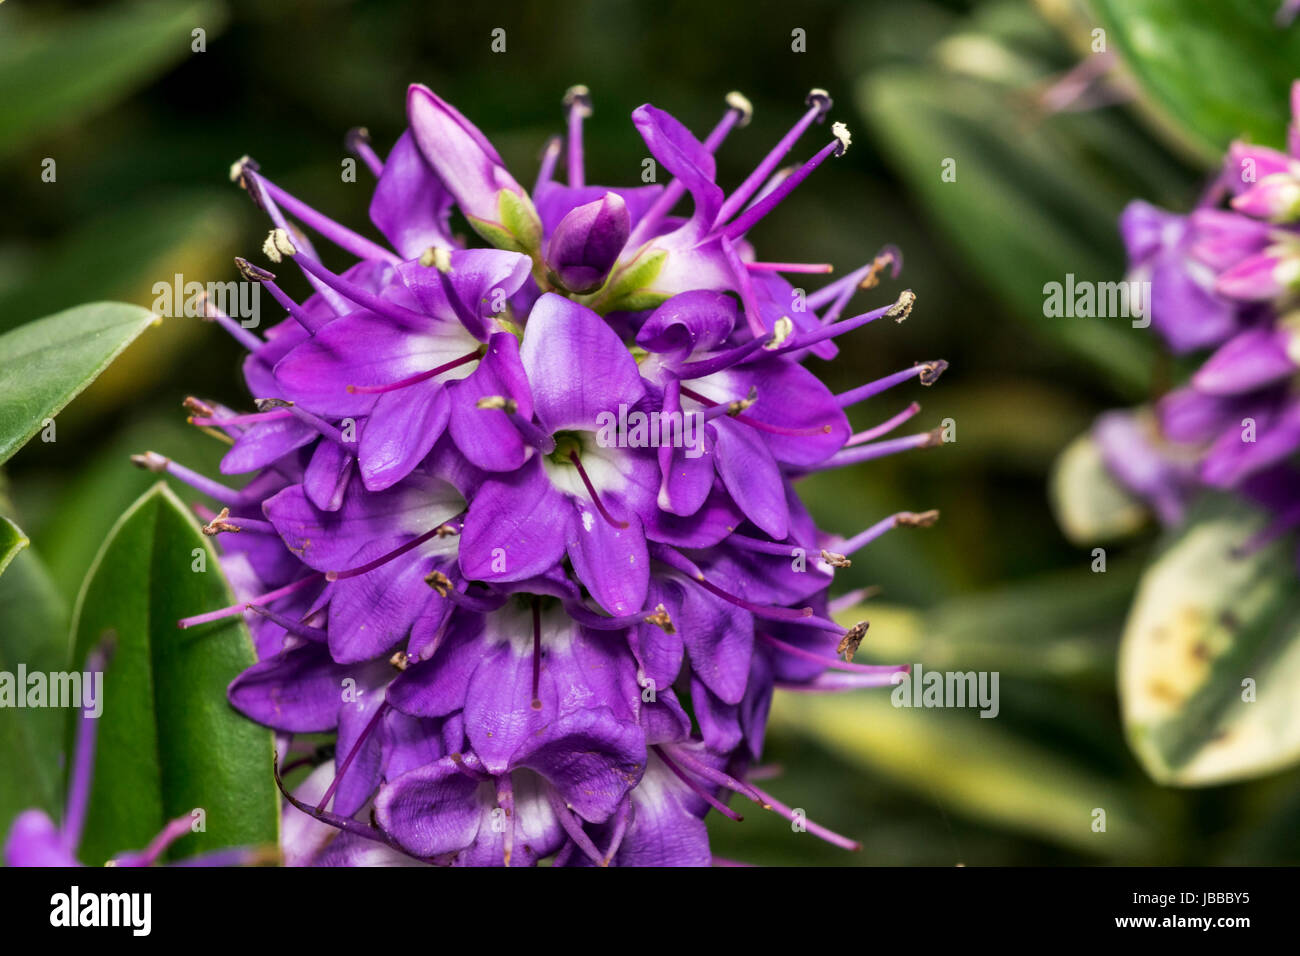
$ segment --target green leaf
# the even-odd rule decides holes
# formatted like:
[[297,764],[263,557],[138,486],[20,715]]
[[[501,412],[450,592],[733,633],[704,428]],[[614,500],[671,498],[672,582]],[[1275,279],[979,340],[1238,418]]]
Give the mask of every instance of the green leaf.
[[[51,18],[23,30],[23,21],[9,25],[0,40],[0,88],[10,92],[0,116],[0,158],[53,127],[69,127],[119,101],[182,58],[192,55],[192,29],[202,27],[210,41],[226,22],[225,7],[213,2],[179,3],[157,1],[117,4],[103,11]],[[4,13],[18,18],[17,11]]]
[[121,303],[101,302],[80,306],[27,324],[0,336],[0,354],[5,358],[0,370],[0,464],[6,460],[86,387],[147,327],[161,320],[143,307]]
[[30,541],[17,525],[7,518],[0,516],[0,575],[6,569],[17,554],[29,545]]
[[[68,612],[34,551],[26,550],[13,556],[7,571],[0,578],[0,671],[15,673],[20,662],[30,673],[45,673],[68,670]],[[56,817],[62,805],[62,774],[59,764],[65,714],[56,708],[2,708],[0,715],[0,833],[6,833],[15,814],[35,806]]]
[[1087,545],[1129,537],[1146,524],[1149,516],[1148,509],[1114,479],[1102,458],[1099,447],[1089,434],[1083,434],[1070,443],[1060,455],[1053,469],[1050,481],[1050,495],[1055,515],[1065,534],[1074,544]]
[[1295,706],[1296,687],[1300,686],[1300,589],[1296,588],[1293,550],[1283,541],[1241,556],[1236,552],[1268,519],[1238,501],[1215,497],[1200,504],[1143,575],[1123,636],[1119,661],[1119,690],[1126,731],[1136,755],[1157,782],[1186,786],[1215,784],[1270,772],[1300,759],[1300,709]]
[[1134,587],[1138,569],[1133,563],[1113,562],[1104,573],[1093,573],[1088,562],[1077,569],[1050,573],[984,592],[947,599],[932,610],[920,612],[874,601],[850,608],[834,615],[846,627],[865,619],[871,626],[858,657],[880,663],[919,661],[934,669],[993,670],[1023,679],[1071,682],[1075,687],[1108,685],[1112,680],[1117,639]]
[[1290,111],[1288,102],[1290,83],[1300,75],[1300,30],[1280,28],[1274,19],[1281,0],[1222,0],[1190,6],[1183,0],[1092,0],[1095,15],[1107,32],[1107,37],[1138,81],[1149,104],[1165,116],[1214,163],[1231,139],[1239,137],[1277,147],[1283,146]]
[[[203,809],[207,831],[185,835],[174,849],[177,857],[233,846],[275,845],[278,838],[278,798],[272,775],[272,733],[239,716],[226,701],[226,685],[256,659],[247,629],[239,615],[186,631],[176,627],[180,618],[234,603],[215,556],[177,497],[161,482],[140,498],[116,523],[88,575],[74,613],[74,661],[83,663],[89,650],[109,632],[116,634],[116,650],[106,672],[92,797],[80,858],[93,866],[120,852],[144,846],[168,820]],[[200,557],[207,570],[193,570]]]
[[[941,798],[967,816],[1099,856],[1133,858],[1148,853],[1156,842],[1158,828],[1149,808],[1122,784],[1027,738],[1010,733],[1002,727],[1007,715],[987,720],[969,711],[896,707],[890,702],[893,689],[834,695],[778,694],[772,710],[772,729],[803,734],[849,762],[880,773],[931,798]],[[1097,807],[1106,811],[1106,832],[1091,829]]]

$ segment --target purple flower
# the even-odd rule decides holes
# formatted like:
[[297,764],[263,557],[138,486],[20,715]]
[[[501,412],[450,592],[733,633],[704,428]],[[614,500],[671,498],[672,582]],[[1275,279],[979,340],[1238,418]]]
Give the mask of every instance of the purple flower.
[[1131,277],[1151,282],[1152,325],[1176,354],[1202,353],[1201,363],[1188,380],[1155,403],[1154,414],[1107,413],[1092,431],[1113,474],[1127,488],[1151,504],[1164,524],[1179,521],[1186,501],[1201,487],[1228,488],[1280,511],[1280,524],[1295,524],[1293,456],[1300,448],[1300,395],[1294,382],[1300,365],[1300,330],[1295,321],[1294,298],[1300,287],[1300,163],[1300,85],[1292,89],[1293,116],[1287,153],[1238,141],[1229,148],[1222,171],[1190,216],[1171,213],[1134,201],[1121,217],[1121,230],[1129,253]]
[[[794,174],[776,172],[803,132],[831,109],[829,96],[814,90],[804,115],[741,185],[728,194],[715,181],[714,151],[749,118],[748,101],[734,93],[722,120],[703,142],[655,106],[639,107],[632,120],[672,182],[633,189],[586,185],[581,130],[592,104],[583,87],[566,95],[568,138],[549,143],[532,193],[523,191],[481,132],[428,89],[410,87],[409,128],[382,162],[359,133],[349,143],[379,178],[370,217],[394,249],[378,246],[278,188],[247,158],[233,172],[273,221],[264,252],[271,264],[296,264],[314,292],[299,304],[269,270],[238,259],[243,275],[264,285],[288,316],[260,338],[213,309],[211,316],[250,349],[244,372],[258,410],[246,414],[190,398],[191,420],[233,441],[221,470],[255,475],[238,491],[151,453],[137,463],[187,481],[222,507],[200,512],[225,545],[223,559],[241,603],[183,619],[182,628],[246,612],[261,659],[229,687],[233,706],[285,735],[335,733],[332,760],[316,752],[294,761],[320,764],[295,791],[286,790],[286,861],[307,866],[406,861],[442,864],[688,865],[712,861],[703,819],[710,810],[739,820],[726,801],[735,793],[788,817],[794,812],[745,778],[761,747],[775,689],[836,691],[887,685],[901,669],[852,662],[866,627],[836,624],[828,594],[835,570],[890,527],[932,524],[936,513],[893,515],[847,539],[819,531],[793,489],[798,477],[938,443],[935,432],[887,437],[920,411],[915,403],[854,435],[846,410],[914,378],[932,385],[947,363],[925,362],[834,395],[805,364],[835,357],[835,340],[879,318],[906,319],[913,294],[845,319],[850,299],[901,265],[895,249],[809,294],[781,277],[829,272],[829,265],[758,261],[746,234],[814,169],[849,145],[843,127]],[[358,261],[339,274],[320,264],[307,233],[327,238]],[[456,208],[492,248],[465,248],[447,228]],[[843,847],[854,842],[810,824],[808,828]],[[691,215],[673,213],[688,192]],[[554,180],[563,153],[567,181]]]

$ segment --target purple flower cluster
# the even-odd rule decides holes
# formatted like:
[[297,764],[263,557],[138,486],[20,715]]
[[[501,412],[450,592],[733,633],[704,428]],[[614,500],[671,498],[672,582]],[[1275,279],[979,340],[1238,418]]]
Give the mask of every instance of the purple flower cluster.
[[1300,500],[1293,458],[1300,445],[1300,392],[1296,384],[1300,360],[1300,311],[1296,310],[1300,281],[1300,82],[1292,87],[1292,116],[1287,153],[1241,142],[1231,144],[1220,173],[1191,214],[1181,215],[1135,201],[1122,214],[1121,229],[1130,260],[1130,280],[1150,282],[1149,318],[1175,356],[1211,351],[1185,384],[1162,397],[1151,411],[1106,413],[1097,423],[1093,433],[1111,470],[1125,486],[1149,502],[1165,524],[1178,522],[1191,495],[1205,487],[1234,490],[1278,513],[1270,537],[1300,524]]
[[[232,683],[228,697],[242,713],[285,734],[338,733],[332,766],[322,765],[291,803],[315,817],[286,856],[298,862],[362,863],[396,851],[423,862],[467,864],[686,865],[712,862],[703,818],[711,808],[731,818],[730,793],[803,819],[746,778],[760,752],[773,689],[838,690],[885,685],[903,668],[852,663],[866,626],[837,626],[827,587],[854,553],[894,526],[930,524],[935,512],[894,514],[849,539],[821,534],[793,489],[799,477],[937,443],[935,432],[885,438],[920,410],[915,403],[873,428],[853,435],[845,409],[914,378],[931,385],[947,364],[929,361],[834,395],[803,364],[836,356],[836,338],[879,318],[905,319],[913,294],[851,318],[841,317],[852,296],[901,264],[894,250],[809,294],[781,275],[830,272],[830,266],[758,261],[745,235],[822,163],[850,144],[842,123],[803,166],[778,168],[798,139],[832,107],[823,90],[748,178],[728,194],[716,183],[714,152],[751,111],[738,93],[703,142],[657,107],[638,107],[632,120],[669,183],[613,188],[585,184],[581,130],[591,102],[581,86],[566,96],[568,135],[547,145],[534,189],[524,190],[477,127],[423,85],[409,88],[408,128],[382,162],[361,130],[348,143],[378,178],[369,215],[391,250],[333,221],[280,188],[245,157],[231,174],[274,223],[263,250],[270,266],[296,264],[314,291],[302,304],[291,299],[268,268],[236,261],[289,315],[259,337],[213,307],[208,312],[250,350],[243,369],[258,410],[249,414],[190,398],[191,421],[232,441],[221,471],[254,476],[237,491],[151,452],[136,463],[178,477],[224,506],[204,515],[241,602],[181,621],[183,628],[244,612],[252,625],[260,661]],[[340,273],[325,267],[308,233],[327,240],[357,260]],[[845,847],[855,844],[810,823],[806,827]],[[322,850],[321,822],[342,832]],[[689,192],[690,216],[672,213]],[[553,177],[563,154],[565,183]]]

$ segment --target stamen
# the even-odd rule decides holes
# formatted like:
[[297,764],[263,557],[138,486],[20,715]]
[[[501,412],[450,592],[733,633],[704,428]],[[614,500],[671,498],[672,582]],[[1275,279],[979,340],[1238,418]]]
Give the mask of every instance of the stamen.
[[246,280],[260,283],[268,290],[279,305],[305,330],[314,335],[329,319],[311,317],[301,306],[279,287],[274,274],[251,263],[241,257],[236,257],[234,261],[237,267]]
[[345,146],[346,150],[361,158],[377,179],[382,175],[384,165],[372,148],[368,129],[364,127],[354,127],[345,135]]
[[383,700],[376,708],[374,713],[359,735],[338,769],[317,806],[317,812],[323,812],[333,797],[341,781],[365,742],[369,736],[376,728],[389,707],[388,701]]
[[705,789],[697,782],[686,774],[667,754],[661,746],[652,744],[652,748],[663,762],[690,790],[720,813],[733,821],[742,822],[744,817],[724,804]]
[[558,136],[553,136],[547,141],[540,158],[540,166],[533,193],[534,197],[544,184],[548,184],[554,182],[554,170],[563,147],[563,139]]
[[588,88],[584,85],[576,85],[569,88],[564,97],[564,105],[567,111],[568,127],[567,176],[568,185],[572,188],[582,188],[585,184],[583,146],[583,120],[592,114],[591,100]]
[[[245,157],[239,172],[238,181],[258,206],[267,212],[274,225],[289,235],[293,234],[290,225],[272,196],[265,190],[260,188],[260,181],[256,175],[258,165]],[[343,300],[327,285],[311,274],[307,274],[308,282],[336,314],[340,315],[350,311]],[[302,241],[310,254],[310,243],[302,236]],[[232,179],[236,171],[232,167]]]
[[908,665],[868,665],[858,664],[836,658],[829,658],[779,639],[765,632],[756,632],[759,639],[783,652],[831,669],[862,674],[886,675],[904,672],[908,669]]
[[897,318],[901,315],[904,319],[910,312],[917,296],[910,290],[904,290],[895,302],[868,312],[824,326],[813,331],[794,336],[785,351],[789,353],[806,349],[822,341],[836,337],[859,328],[883,317]]
[[250,605],[248,610],[276,624],[285,629],[287,633],[317,643],[326,643],[328,639],[328,633],[325,629],[308,625],[260,605]]
[[815,311],[828,301],[833,300],[831,305],[821,317],[822,324],[829,324],[837,320],[839,316],[857,291],[871,289],[879,284],[881,274],[887,266],[891,268],[891,278],[897,278],[902,268],[902,256],[895,246],[886,245],[870,263],[851,273],[839,282],[830,284],[807,297],[806,306]]
[[759,262],[746,262],[746,268],[752,272],[769,272],[811,274],[828,274],[833,272],[834,266],[828,263]]
[[273,770],[276,784],[281,793],[289,803],[302,812],[341,831],[383,844],[410,858],[424,862],[428,861],[411,853],[377,827],[370,826],[332,812],[318,809],[310,806],[292,794],[284,784],[277,758],[273,763]]
[[[861,844],[840,835],[816,823],[805,816],[801,821],[806,827],[808,832],[820,837],[827,842],[847,850],[856,851],[861,850]],[[794,821],[795,817],[793,811],[787,806],[761,789],[754,788],[773,809],[788,820]]]
[[215,322],[231,335],[237,342],[250,352],[257,352],[265,343],[257,336],[227,314],[213,305],[205,291],[203,295],[204,318]]
[[233,505],[245,503],[243,494],[178,464],[155,452],[149,451],[141,455],[132,455],[130,459],[133,464],[143,469],[159,474],[166,473],[190,486],[199,492],[218,501]]
[[836,133],[836,137],[802,166],[785,178],[774,188],[728,224],[722,227],[718,232],[733,240],[742,236],[777,206],[819,166],[832,155],[842,155],[847,148],[848,134],[844,131]]
[[290,194],[257,172],[249,172],[266,192],[288,212],[323,237],[345,251],[363,260],[377,260],[395,264],[402,261],[400,257],[323,214]]
[[579,602],[572,600],[566,600],[562,602],[569,615],[577,623],[585,627],[600,630],[621,630],[643,623],[654,624],[670,634],[675,632],[671,617],[661,602],[649,616],[644,610],[617,617],[612,617],[595,612]]
[[933,385],[947,368],[949,364],[943,360],[936,360],[925,363],[918,363],[911,368],[900,371],[839,394],[835,398],[842,408],[849,407],[883,392],[912,378],[919,377],[922,385]]
[[481,358],[484,353],[484,348],[480,346],[470,352],[433,369],[418,373],[407,378],[394,382],[381,385],[365,386],[349,385],[345,388],[349,393],[368,394],[377,394],[393,391],[423,382],[437,375]]
[[256,605],[264,605],[295,592],[322,579],[323,575],[318,571],[280,588],[264,594],[247,602],[242,602],[213,611],[179,620],[177,626],[184,629],[228,617],[248,611],[254,610]]
[[[88,715],[84,708],[77,724],[77,733],[61,831],[64,844],[70,854],[74,854],[80,843],[88,807],[94,768],[98,719]],[[92,674],[104,672],[116,649],[116,633],[108,630],[86,657],[85,669]]]
[[717,222],[726,223],[736,214],[763,184],[814,121],[822,119],[831,107],[832,102],[825,90],[813,89],[806,99],[809,109],[794,125],[742,183],[725,201],[720,210]]
[[329,270],[316,260],[300,250],[291,257],[307,273],[309,278],[314,276],[328,287],[365,309],[398,322],[414,322],[427,324],[428,318],[422,314],[393,303],[349,280]]
[[597,511],[608,524],[617,529],[626,529],[630,524],[626,521],[619,521],[612,517],[605,507],[588,475],[583,467],[576,450],[569,452],[568,457],[575,467]]
[[902,411],[889,419],[871,428],[855,434],[845,443],[845,447],[850,447],[870,441],[887,434],[919,413],[921,407],[919,403],[913,402]]
[[672,757],[686,768],[703,777],[715,785],[732,790],[752,800],[764,809],[771,809],[754,787],[719,770],[696,758],[687,747],[673,744],[655,745],[654,749],[663,757],[665,750],[671,749]]
[[223,532],[236,533],[247,531],[278,535],[277,531],[270,522],[252,518],[238,517],[231,519],[229,507],[223,507],[221,511],[201,529],[203,534],[209,536],[215,536]]
[[532,604],[533,642],[532,665],[532,691],[533,697],[531,706],[534,711],[541,711],[542,705],[539,694],[541,658],[541,619],[540,602],[539,598],[534,598]]
[[939,519],[939,513],[936,509],[919,513],[909,512],[900,512],[883,519],[844,543],[840,548],[844,554],[853,554],[895,527],[930,527]]
[[355,577],[372,571],[382,566],[425,543],[435,537],[439,536],[439,526],[429,530],[384,554],[362,565],[344,571],[330,571],[325,574],[326,581],[335,581]]
[[935,447],[943,444],[942,429],[936,429],[899,438],[864,444],[853,448],[842,449],[821,463],[801,470],[805,473],[819,472],[861,463],[916,448]]
[[211,414],[191,417],[187,420],[192,424],[222,428],[231,426],[260,424],[289,418],[293,415],[286,407],[263,412],[239,414],[218,417],[213,409]]
[[607,866],[607,862],[575,818],[570,809],[557,792],[550,785],[545,785],[549,802],[557,819],[574,844],[598,866]]

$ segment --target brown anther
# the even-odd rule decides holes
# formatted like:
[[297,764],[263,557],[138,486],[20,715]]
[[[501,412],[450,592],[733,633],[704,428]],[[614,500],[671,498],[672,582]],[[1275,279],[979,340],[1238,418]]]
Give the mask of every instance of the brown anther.
[[847,662],[851,661],[858,649],[869,627],[869,622],[864,621],[856,624],[843,635],[837,647],[837,651],[843,658]]
[[151,451],[138,455],[131,455],[130,460],[136,466],[157,473],[162,473],[166,471],[167,466],[170,462],[168,458]]
[[675,634],[675,629],[671,617],[664,605],[661,603],[656,606],[654,613],[644,618],[645,622],[658,626],[668,634]]
[[895,516],[895,526],[916,527],[930,527],[939,519],[939,510],[932,509],[920,513],[910,512],[902,512]]
[[276,409],[293,407],[294,403],[288,400],[276,398],[255,398],[254,404],[258,412],[264,412]]
[[902,292],[895,303],[886,313],[887,317],[894,318],[896,322],[902,322],[909,316],[916,300],[916,294],[909,289]]
[[223,532],[238,533],[242,531],[241,527],[228,521],[230,512],[228,507],[223,507],[221,511],[208,523],[202,527],[202,534],[209,536],[214,536]]
[[214,417],[216,413],[214,408],[196,397],[190,396],[183,401],[183,406],[191,415],[195,415],[201,417]]
[[393,667],[399,671],[405,671],[409,663],[409,656],[404,650],[398,650],[390,657],[389,662]]
[[851,567],[852,563],[850,559],[842,554],[821,549],[821,557],[824,562],[835,568],[847,568]]
[[922,370],[920,374],[920,383],[924,386],[932,386],[947,368],[949,364],[944,360],[936,360],[936,361],[925,363],[917,363],[922,365]]
[[433,530],[437,538],[443,538],[458,535],[460,530],[450,525],[444,523]]
[[440,597],[446,597],[450,592],[452,583],[448,577],[440,571],[434,570],[424,577],[426,583],[437,592]]
[[875,257],[866,275],[857,287],[862,290],[869,290],[879,284],[881,274],[886,268],[894,263],[895,259],[893,253],[887,252]]

